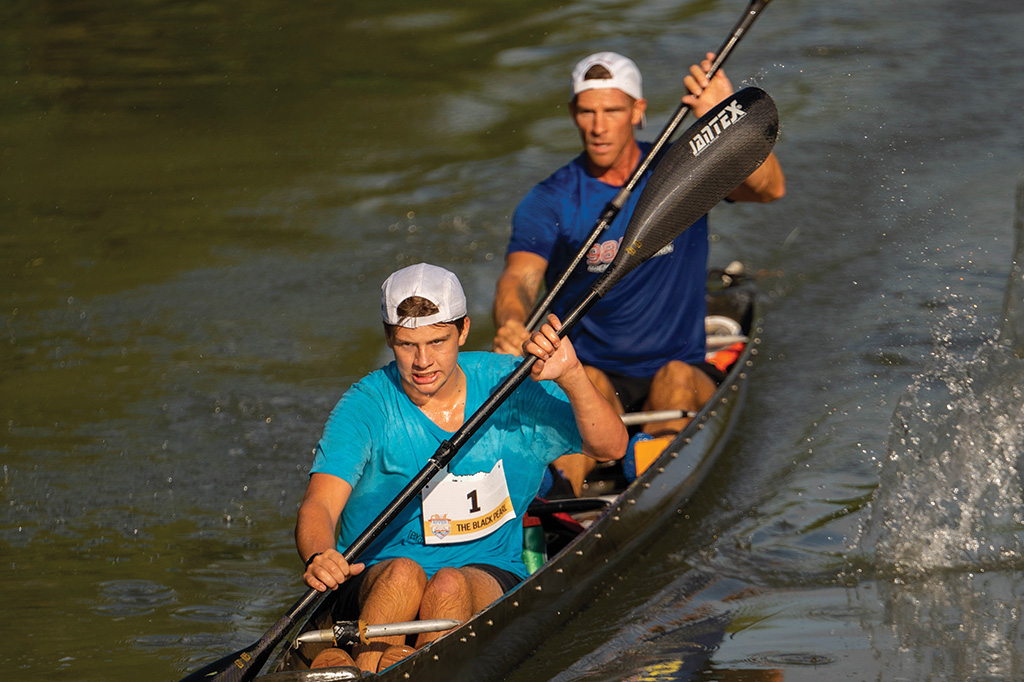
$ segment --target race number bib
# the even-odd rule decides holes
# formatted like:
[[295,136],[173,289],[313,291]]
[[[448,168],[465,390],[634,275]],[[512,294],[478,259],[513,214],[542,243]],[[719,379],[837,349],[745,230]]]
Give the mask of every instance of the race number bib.
[[498,460],[491,471],[464,476],[457,476],[447,472],[439,480],[435,479],[423,489],[422,502],[425,545],[468,542],[488,535],[516,517],[508,489],[502,461]]

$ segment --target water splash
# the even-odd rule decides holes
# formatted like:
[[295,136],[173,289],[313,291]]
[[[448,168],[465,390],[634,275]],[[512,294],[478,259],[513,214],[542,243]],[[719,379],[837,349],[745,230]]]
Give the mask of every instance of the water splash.
[[[998,335],[987,334],[969,305],[960,305],[955,298],[934,332],[935,343],[927,368],[915,378],[896,408],[890,435],[887,461],[883,462],[870,520],[860,542],[861,553],[875,556],[875,569],[882,575],[893,573],[898,580],[919,578],[930,573],[946,571],[965,572],[1024,566],[1024,493],[1020,473],[1024,460],[1024,189],[1024,180],[1017,189],[1017,248],[1004,302],[1002,327]],[[980,339],[980,348],[967,354],[958,349],[958,338]]]
[[1005,293],[1003,308],[1003,319],[1000,340],[1004,345],[1013,350],[1018,357],[1024,357],[1024,173],[1018,180],[1015,217],[1016,249]]
[[972,358],[961,360],[946,346],[939,346],[933,354],[931,366],[916,378],[896,409],[889,444],[889,457],[882,469],[868,534],[864,538],[874,549],[876,568],[883,573],[891,571],[906,578],[941,570],[974,571],[1010,565],[1024,565],[1024,519],[1020,470],[1024,447],[1024,362],[1005,346],[993,340],[986,342]]
[[860,556],[872,557],[877,581],[860,585],[859,590],[877,589],[879,602],[885,606],[882,624],[865,621],[884,678],[925,682],[933,680],[1020,680],[1024,674],[1024,654],[1021,650],[1021,581],[1024,574],[1024,489],[1020,475],[1024,464],[1024,214],[1024,180],[1017,195],[1017,250],[1005,297],[1001,330],[996,334],[977,319],[973,307],[954,298],[934,330],[934,347],[925,370],[916,376],[895,410],[886,459],[882,467],[870,518],[859,541]]

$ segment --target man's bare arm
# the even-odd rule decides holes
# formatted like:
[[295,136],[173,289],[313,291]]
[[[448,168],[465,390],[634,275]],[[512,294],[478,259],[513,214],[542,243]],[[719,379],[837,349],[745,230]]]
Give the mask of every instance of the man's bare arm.
[[307,585],[320,591],[337,588],[343,581],[363,570],[364,564],[348,564],[336,548],[335,538],[337,521],[352,492],[351,485],[336,476],[315,472],[311,477],[303,500],[299,509],[295,532],[296,546],[302,561],[308,562],[303,578]]
[[530,337],[524,325],[528,318],[542,286],[547,264],[546,259],[530,252],[512,252],[506,257],[505,268],[497,281],[493,312],[496,334],[493,344],[495,352],[517,355],[522,355],[522,344]]
[[531,377],[536,381],[553,380],[563,390],[569,399],[582,441],[582,453],[598,461],[609,461],[621,458],[625,452],[628,440],[627,432],[617,412],[592,383],[583,365],[579,360],[569,338],[559,338],[557,331],[562,325],[555,315],[549,314],[546,324],[531,336],[529,341],[523,348],[538,359],[531,369]]

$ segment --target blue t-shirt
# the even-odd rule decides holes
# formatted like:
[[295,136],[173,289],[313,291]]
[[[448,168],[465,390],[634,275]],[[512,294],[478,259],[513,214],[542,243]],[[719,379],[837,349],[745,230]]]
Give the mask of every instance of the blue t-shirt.
[[[561,455],[581,451],[581,438],[567,397],[555,383],[526,380],[503,402],[453,458],[448,471],[461,476],[491,471],[497,461],[502,459],[510,496],[517,517],[484,538],[462,543],[425,545],[420,497],[412,501],[357,560],[371,564],[398,557],[414,558],[430,576],[442,567],[460,567],[473,563],[491,564],[524,577],[528,573],[522,561],[522,516],[537,492],[547,465]],[[394,361],[354,384],[343,396],[330,415],[315,454],[311,473],[327,473],[347,481],[354,489],[341,515],[338,551],[344,551],[419,472],[441,444],[453,436],[433,423],[404,393]],[[465,352],[459,354],[459,365],[467,377],[466,417],[470,416],[519,363],[517,358],[489,353]]]
[[[599,300],[570,334],[578,356],[586,364],[636,377],[651,377],[671,359],[692,363],[705,360],[705,285],[708,250],[707,216],[702,217],[658,254],[627,275]],[[605,207],[620,190],[591,177],[586,169],[584,153],[533,188],[514,211],[508,252],[527,251],[547,259],[545,279],[549,289],[557,282],[591,233]],[[605,230],[566,285],[551,309],[562,318],[581,301],[585,292],[616,255],[632,213],[651,173],[647,171],[612,224]],[[638,143],[644,156],[651,150],[651,143]]]

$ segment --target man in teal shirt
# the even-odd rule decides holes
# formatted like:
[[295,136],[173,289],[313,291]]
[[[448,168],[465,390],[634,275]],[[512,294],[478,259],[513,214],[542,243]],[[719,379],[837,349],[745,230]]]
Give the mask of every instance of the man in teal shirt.
[[[368,624],[438,618],[467,619],[516,585],[527,573],[522,561],[522,517],[540,484],[546,466],[561,455],[579,451],[601,462],[622,457],[627,441],[626,431],[613,408],[592,385],[568,340],[558,338],[556,317],[524,344],[525,352],[538,356],[529,381],[518,387],[454,457],[448,468],[362,554],[363,563],[349,565],[340,554],[399,493],[443,442],[451,437],[519,362],[512,357],[490,353],[459,353],[470,332],[464,293],[455,275],[434,265],[420,264],[396,272],[382,285],[382,311],[387,341],[395,361],[352,385],[332,412],[317,448],[309,485],[298,515],[295,538],[300,555],[306,562],[305,583],[318,590],[339,589],[338,600]],[[385,647],[402,644],[400,638],[356,649],[356,663],[365,670],[377,671]],[[440,635],[420,635],[417,648]]]

